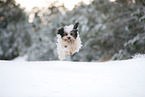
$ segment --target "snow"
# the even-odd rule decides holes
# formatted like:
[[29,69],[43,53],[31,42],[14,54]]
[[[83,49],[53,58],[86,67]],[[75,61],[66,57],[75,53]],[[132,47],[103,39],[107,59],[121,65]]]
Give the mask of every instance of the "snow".
[[98,62],[78,62],[58,61],[54,61],[37,62],[15,61],[0,61],[0,97],[145,97],[145,58],[136,58],[138,59],[133,59],[120,61]]
[[21,56],[17,57],[11,61],[27,61],[28,56],[26,54],[25,56]]

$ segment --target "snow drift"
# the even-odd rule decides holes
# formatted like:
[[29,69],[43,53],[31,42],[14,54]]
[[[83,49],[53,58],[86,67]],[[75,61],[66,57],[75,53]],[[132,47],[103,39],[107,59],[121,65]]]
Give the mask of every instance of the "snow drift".
[[145,97],[145,58],[137,58],[139,59],[135,59],[120,61],[112,61],[100,63],[98,62],[84,63],[86,62],[62,62],[58,61],[42,62],[34,62],[12,61],[0,61],[0,97]]

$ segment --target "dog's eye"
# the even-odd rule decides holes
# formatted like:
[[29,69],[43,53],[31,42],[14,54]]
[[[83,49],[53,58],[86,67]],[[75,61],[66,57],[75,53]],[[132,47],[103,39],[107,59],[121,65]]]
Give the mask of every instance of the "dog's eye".
[[73,33],[69,34],[72,36],[73,36]]

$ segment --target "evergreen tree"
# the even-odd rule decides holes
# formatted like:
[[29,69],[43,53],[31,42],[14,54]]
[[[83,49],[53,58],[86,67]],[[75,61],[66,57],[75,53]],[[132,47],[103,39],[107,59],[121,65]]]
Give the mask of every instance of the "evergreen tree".
[[0,1],[0,59],[5,59],[7,60],[12,59],[20,55],[19,50],[21,50],[24,48],[19,48],[19,45],[21,41],[21,45],[26,45],[23,47],[27,47],[30,46],[30,38],[28,34],[30,33],[25,29],[26,24],[25,26],[26,21],[25,23],[26,20],[27,22],[26,16],[23,10],[23,9],[20,8],[20,5],[17,5],[15,1],[13,0],[4,0]]

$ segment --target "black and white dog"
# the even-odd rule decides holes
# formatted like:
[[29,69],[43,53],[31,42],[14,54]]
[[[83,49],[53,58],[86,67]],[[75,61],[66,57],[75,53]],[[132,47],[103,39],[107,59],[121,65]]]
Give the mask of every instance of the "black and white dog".
[[82,45],[80,44],[82,43],[80,37],[79,38],[78,28],[79,24],[77,21],[77,23],[67,26],[60,28],[57,33],[57,39],[58,37],[57,42],[57,44],[58,56],[60,60],[64,60],[66,55],[72,55],[76,52],[78,52]]

